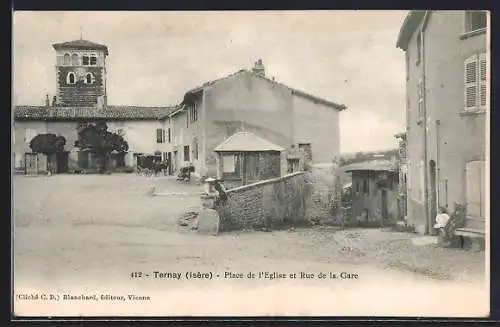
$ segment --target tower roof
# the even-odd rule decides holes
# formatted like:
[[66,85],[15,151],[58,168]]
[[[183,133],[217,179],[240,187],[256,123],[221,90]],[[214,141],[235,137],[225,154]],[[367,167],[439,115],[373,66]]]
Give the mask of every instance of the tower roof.
[[93,50],[103,50],[105,53],[105,55],[108,55],[108,47],[105,45],[86,40],[80,39],[76,40],[53,44],[53,48],[56,50],[72,49]]

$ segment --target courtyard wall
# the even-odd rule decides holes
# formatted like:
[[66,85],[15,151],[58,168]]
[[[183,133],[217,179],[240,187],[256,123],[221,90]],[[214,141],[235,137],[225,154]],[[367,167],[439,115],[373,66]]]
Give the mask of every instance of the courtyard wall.
[[306,212],[307,211],[310,188],[303,171],[277,178],[261,181],[255,183],[234,188],[227,191],[227,200],[217,205],[216,208],[221,220],[221,231],[249,229],[276,229],[286,225],[290,225],[299,224],[307,221]]

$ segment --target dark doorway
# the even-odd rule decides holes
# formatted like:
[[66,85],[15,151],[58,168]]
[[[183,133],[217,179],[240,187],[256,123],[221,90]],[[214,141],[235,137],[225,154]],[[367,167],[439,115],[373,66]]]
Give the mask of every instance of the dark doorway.
[[436,179],[436,164],[434,160],[429,161],[430,181],[429,207],[430,217],[430,226],[434,226],[435,220],[437,213],[437,189],[436,184],[437,186]]
[[173,154],[173,158],[171,167],[174,172],[177,171],[178,162],[178,158],[177,151],[174,151]]
[[172,153],[170,152],[168,152],[167,157],[168,171],[168,175],[172,175],[173,174],[172,165]]
[[69,152],[61,152],[56,154],[57,168],[57,173],[68,173],[68,164]]
[[388,209],[387,194],[387,190],[383,189],[381,191],[381,220],[382,218],[381,224],[383,224],[388,218]]

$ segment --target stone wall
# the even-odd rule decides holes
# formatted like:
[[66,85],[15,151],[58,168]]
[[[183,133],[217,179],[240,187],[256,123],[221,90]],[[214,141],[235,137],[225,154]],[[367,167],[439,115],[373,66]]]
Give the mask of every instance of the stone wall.
[[221,230],[225,231],[239,229],[275,229],[285,225],[297,224],[306,221],[306,208],[308,205],[309,189],[304,172],[298,172],[281,177],[267,180],[231,189],[227,191],[227,200],[219,204],[215,208],[220,216],[221,220]]

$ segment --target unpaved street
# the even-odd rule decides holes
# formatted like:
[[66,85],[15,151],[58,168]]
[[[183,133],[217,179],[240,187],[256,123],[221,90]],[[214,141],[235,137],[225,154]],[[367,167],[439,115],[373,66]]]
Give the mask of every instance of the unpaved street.
[[[486,314],[488,299],[484,283],[484,253],[458,250],[411,246],[411,235],[377,230],[338,231],[332,228],[316,228],[269,232],[224,233],[216,237],[202,236],[177,226],[177,217],[188,210],[199,206],[199,196],[186,194],[202,191],[200,186],[180,184],[170,178],[151,178],[117,174],[109,176],[90,176],[14,177],[14,265],[15,309],[17,314],[32,315],[253,315],[399,315],[464,316]],[[146,196],[151,186],[170,196]],[[64,295],[96,297],[96,300],[63,299]],[[54,296],[53,300],[42,300],[42,296]],[[327,278],[319,278],[322,272]],[[39,299],[23,299],[35,296]]]

